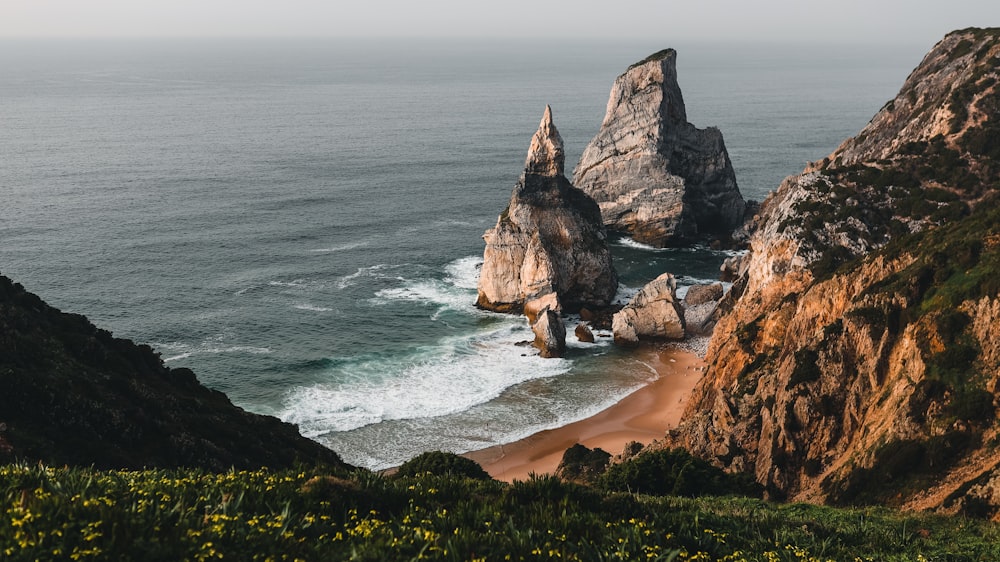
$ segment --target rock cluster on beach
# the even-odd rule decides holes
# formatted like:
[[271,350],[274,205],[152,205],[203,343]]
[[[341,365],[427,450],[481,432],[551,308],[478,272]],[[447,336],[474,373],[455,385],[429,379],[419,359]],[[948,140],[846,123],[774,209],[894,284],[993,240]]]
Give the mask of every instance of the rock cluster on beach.
[[746,204],[738,189],[733,169],[720,132],[717,128],[699,129],[687,122],[685,105],[677,82],[676,51],[667,48],[632,66],[614,81],[601,129],[586,148],[575,170],[573,183],[598,201],[605,224],[611,229],[625,233],[638,241],[660,247],[683,244],[706,236],[726,236],[742,224]]
[[573,186],[564,176],[565,159],[562,139],[552,121],[551,109],[547,106],[538,129],[532,138],[523,173],[514,188],[509,204],[499,217],[495,227],[483,234],[486,245],[478,287],[477,307],[500,312],[524,313],[533,325],[544,309],[556,314],[578,311],[583,306],[599,308],[610,304],[617,290],[618,280],[612,262],[598,205],[587,194]]
[[685,338],[685,328],[684,311],[676,296],[676,280],[672,274],[664,273],[643,287],[624,308],[614,315],[612,325],[615,344],[627,346],[638,344],[640,340],[679,340]]

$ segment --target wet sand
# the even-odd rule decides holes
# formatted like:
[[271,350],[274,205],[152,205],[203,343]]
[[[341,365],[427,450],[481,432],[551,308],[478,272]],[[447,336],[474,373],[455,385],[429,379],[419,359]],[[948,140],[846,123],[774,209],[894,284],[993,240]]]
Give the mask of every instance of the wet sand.
[[537,433],[519,441],[467,453],[463,455],[476,461],[493,477],[503,481],[526,480],[530,473],[541,474],[554,472],[565,450],[579,442],[590,448],[599,447],[613,455],[620,454],[627,442],[636,441],[646,444],[662,437],[667,429],[676,426],[693,388],[703,374],[705,363],[695,354],[686,350],[648,350],[650,364],[656,367],[659,376],[657,380],[631,394],[613,406],[589,418],[558,428]]

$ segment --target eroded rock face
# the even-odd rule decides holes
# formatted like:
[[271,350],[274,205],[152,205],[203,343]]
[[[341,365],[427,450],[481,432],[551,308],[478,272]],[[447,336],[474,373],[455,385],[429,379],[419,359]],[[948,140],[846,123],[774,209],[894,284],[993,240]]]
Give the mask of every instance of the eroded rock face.
[[685,329],[684,312],[676,298],[676,281],[672,274],[664,273],[643,287],[623,309],[614,315],[612,325],[615,344],[628,346],[637,344],[641,340],[677,340],[685,338]]
[[712,301],[717,301],[722,298],[724,290],[721,283],[715,283],[711,284],[694,285],[689,288],[685,296],[684,301],[685,305],[690,306],[696,306],[708,303]]
[[692,395],[679,428],[671,433],[662,446],[683,447],[730,470],[749,472],[775,497],[830,503],[886,503],[912,509],[933,509],[996,517],[1000,512],[1000,496],[991,490],[1000,479],[1000,425],[996,416],[1000,395],[1000,284],[989,281],[1000,275],[1000,214],[996,208],[1000,154],[984,141],[1000,130],[1000,30],[967,30],[950,34],[928,54],[900,91],[858,136],[798,176],[789,177],[764,204],[752,229],[749,254],[728,267],[736,282],[719,307],[728,309],[716,325],[707,356],[709,370]]
[[561,316],[558,312],[545,308],[538,313],[535,321],[532,325],[532,329],[535,335],[534,345],[540,350],[540,356],[547,358],[553,358],[560,357],[564,354],[566,345],[566,331]]
[[611,229],[625,233],[639,241],[661,247],[680,244],[708,235],[729,234],[742,223],[746,205],[739,191],[721,132],[716,128],[698,129],[687,122],[685,106],[676,78],[676,51],[668,48],[631,67],[614,82],[601,130],[586,148],[574,173],[574,185],[585,191],[599,203],[605,224]]
[[532,323],[542,310],[575,312],[583,306],[602,307],[610,303],[617,289],[618,282],[606,241],[606,234],[597,204],[563,176],[564,156],[562,139],[552,121],[551,109],[547,107],[538,130],[532,139],[523,174],[515,186],[509,205],[500,216],[495,227],[485,233],[484,261],[479,280],[477,306],[494,311],[526,314]]

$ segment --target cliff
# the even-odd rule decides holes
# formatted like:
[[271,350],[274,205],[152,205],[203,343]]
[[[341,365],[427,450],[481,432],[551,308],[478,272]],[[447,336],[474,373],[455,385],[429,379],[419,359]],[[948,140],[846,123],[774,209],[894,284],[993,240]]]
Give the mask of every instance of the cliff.
[[707,373],[689,403],[680,426],[660,446],[683,446],[729,470],[750,472],[775,497],[829,503],[884,503],[910,508],[993,516],[1000,512],[1000,427],[996,414],[1000,370],[1000,213],[997,209],[1000,174],[1000,30],[969,29],[949,34],[920,62],[895,98],[885,105],[859,135],[843,143],[833,154],[783,182],[751,224],[750,251],[733,269],[737,277],[709,346]]
[[676,51],[667,48],[632,66],[614,81],[601,129],[586,148],[575,170],[573,183],[598,201],[605,224],[611,229],[625,233],[639,241],[657,246],[678,245],[709,236],[726,236],[742,224],[746,205],[738,189],[733,169],[720,131],[714,128],[698,129],[687,121],[685,105],[677,82]]
[[495,227],[485,232],[484,262],[479,278],[477,307],[500,312],[525,313],[531,321],[546,307],[555,312],[575,311],[584,306],[601,307],[610,304],[618,285],[597,204],[583,192],[572,185],[563,174],[565,160],[562,140],[552,121],[551,108],[547,106],[542,121],[532,139],[524,171],[514,188],[509,204],[499,217]]
[[334,452],[300,435],[295,427],[272,417],[251,414],[233,405],[223,393],[201,386],[192,370],[167,368],[151,347],[112,337],[111,333],[97,328],[81,315],[61,313],[4,276],[0,278],[0,463],[21,461],[90,466],[106,469],[168,467],[197,467],[213,470],[292,467],[296,462],[345,466]]

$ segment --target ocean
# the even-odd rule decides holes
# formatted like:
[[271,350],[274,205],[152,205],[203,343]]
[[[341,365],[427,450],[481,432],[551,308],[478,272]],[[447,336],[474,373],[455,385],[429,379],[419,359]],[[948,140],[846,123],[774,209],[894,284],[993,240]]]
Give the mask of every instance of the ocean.
[[[830,153],[842,140],[857,133],[898,88],[931,45],[672,44],[666,37],[662,43],[591,43],[317,40],[0,40],[0,271],[64,311],[80,313],[114,334],[153,346],[171,367],[190,367],[207,386],[223,391],[239,406],[298,424],[304,434],[335,449],[350,463],[380,470],[429,450],[467,451],[510,441],[595,414],[656,376],[638,356],[612,347],[607,336],[590,345],[572,341],[564,359],[543,359],[518,343],[533,338],[523,318],[478,311],[473,305],[484,234],[505,206],[546,103],[566,144],[568,170],[601,125],[612,81],[632,63],[666,46],[678,49],[678,75],[691,123],[721,128],[745,198],[761,200],[787,176]],[[665,270],[676,274],[682,286],[714,280],[725,254],[704,248],[655,250],[622,238],[611,243],[624,297]]]

